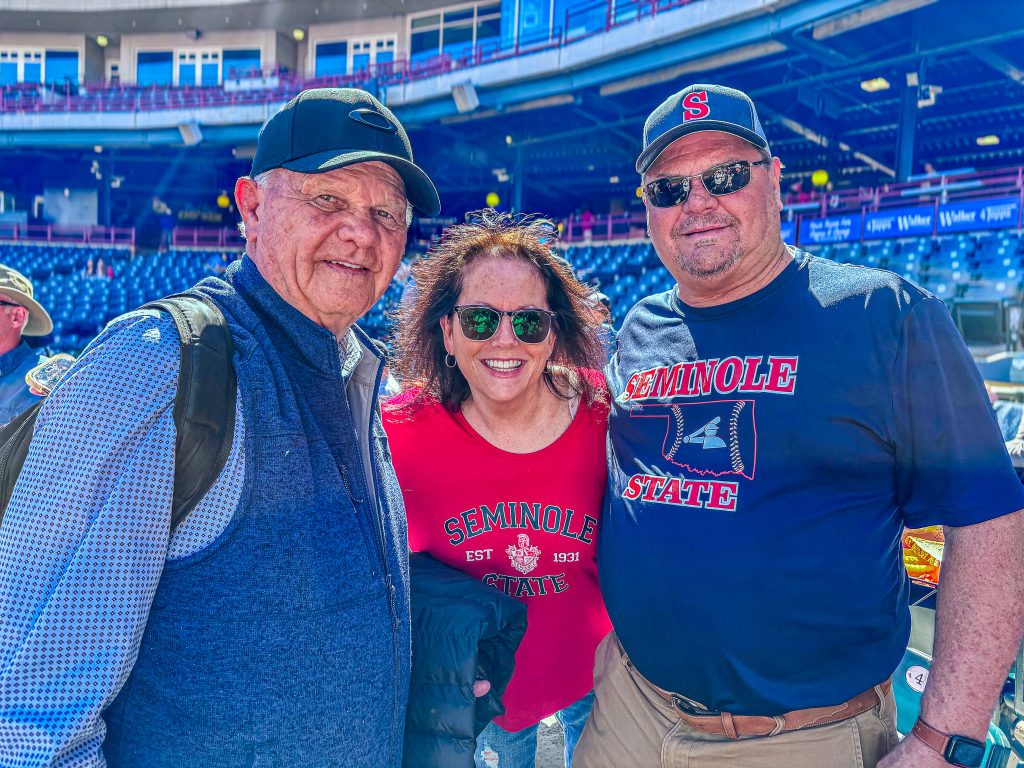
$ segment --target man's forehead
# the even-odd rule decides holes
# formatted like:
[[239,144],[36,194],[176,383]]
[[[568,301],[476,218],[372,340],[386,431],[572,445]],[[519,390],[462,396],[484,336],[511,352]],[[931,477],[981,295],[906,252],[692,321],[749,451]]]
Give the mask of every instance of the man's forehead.
[[351,189],[355,187],[365,187],[369,189],[385,191],[405,199],[405,186],[400,176],[391,166],[379,161],[359,163],[325,172],[312,174],[293,173],[300,188],[304,190],[314,188],[329,187],[343,189]]
[[719,131],[700,131],[679,138],[664,149],[646,175],[651,176],[662,174],[667,167],[691,161],[700,165],[702,169],[715,162],[733,159],[748,159],[760,151],[752,144],[731,134]]

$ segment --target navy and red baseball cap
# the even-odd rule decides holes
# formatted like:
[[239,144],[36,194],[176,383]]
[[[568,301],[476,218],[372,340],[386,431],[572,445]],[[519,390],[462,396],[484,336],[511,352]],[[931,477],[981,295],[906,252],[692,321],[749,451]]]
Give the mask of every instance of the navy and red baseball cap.
[[642,174],[650,168],[662,151],[678,138],[698,131],[716,131],[730,133],[771,154],[768,143],[751,98],[739,90],[711,84],[694,84],[669,97],[650,114],[644,125],[644,146],[636,164],[637,171]]
[[414,163],[412,150],[406,131],[391,111],[365,90],[351,88],[319,88],[302,91],[267,121],[260,132],[250,174],[254,176],[275,168],[283,168],[302,173],[322,173],[362,162],[379,161],[391,166],[403,179],[407,200],[423,215],[436,215],[440,210],[439,196],[434,185],[425,172]]

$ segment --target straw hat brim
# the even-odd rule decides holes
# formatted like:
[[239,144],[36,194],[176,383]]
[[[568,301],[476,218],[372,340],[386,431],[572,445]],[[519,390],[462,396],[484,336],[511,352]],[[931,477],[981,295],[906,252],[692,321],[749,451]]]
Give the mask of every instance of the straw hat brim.
[[29,313],[28,319],[22,331],[24,336],[44,336],[52,332],[53,328],[52,320],[47,312],[40,304],[27,294],[12,288],[0,287],[0,296],[4,296],[13,302],[25,307]]

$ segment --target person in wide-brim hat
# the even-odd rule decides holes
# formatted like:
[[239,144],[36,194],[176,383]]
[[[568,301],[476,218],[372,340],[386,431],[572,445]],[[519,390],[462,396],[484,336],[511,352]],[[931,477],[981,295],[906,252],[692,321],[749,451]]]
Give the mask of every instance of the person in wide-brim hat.
[[21,330],[21,335],[30,336],[43,336],[49,334],[53,329],[53,323],[48,313],[34,297],[33,285],[30,280],[18,271],[4,265],[0,264],[0,297],[6,298],[6,303],[12,303],[24,307],[28,312],[28,316]]

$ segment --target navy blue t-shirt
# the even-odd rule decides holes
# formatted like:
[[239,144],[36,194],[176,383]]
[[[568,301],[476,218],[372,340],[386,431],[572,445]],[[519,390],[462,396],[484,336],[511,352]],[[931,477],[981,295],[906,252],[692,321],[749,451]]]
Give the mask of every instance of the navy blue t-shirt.
[[609,487],[599,543],[599,571],[603,595],[617,634],[638,670],[655,684],[714,708],[738,714],[779,714],[796,709],[839,703],[887,679],[900,662],[909,637],[908,585],[900,545],[903,526],[970,525],[1024,508],[1024,490],[1014,473],[977,370],[942,302],[892,273],[831,262],[794,250],[794,261],[764,289],[736,301],[702,309],[684,305],[673,290],[641,300],[626,317],[607,376],[614,398],[610,422]]

